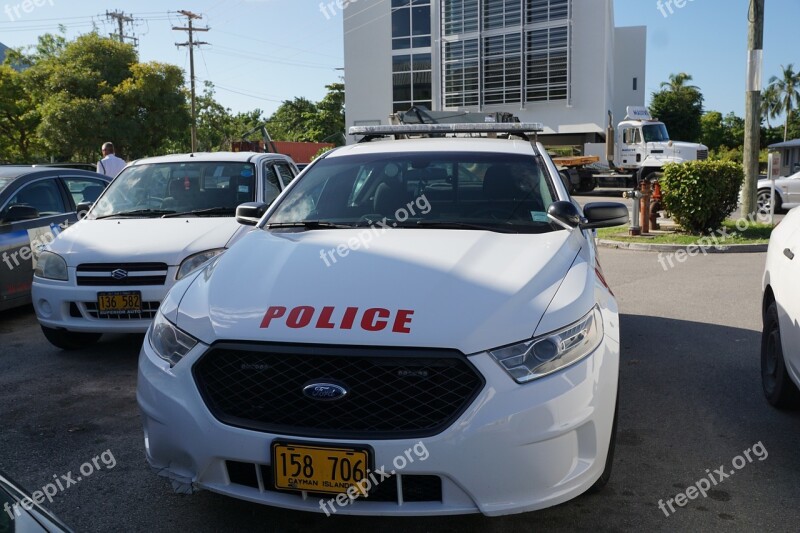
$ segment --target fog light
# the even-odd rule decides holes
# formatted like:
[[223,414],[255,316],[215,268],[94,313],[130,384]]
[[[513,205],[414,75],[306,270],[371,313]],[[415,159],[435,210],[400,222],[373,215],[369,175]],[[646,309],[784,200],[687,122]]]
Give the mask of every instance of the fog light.
[[49,318],[52,314],[52,308],[49,302],[45,300],[41,300],[37,303],[39,303],[39,308],[40,314],[44,317]]

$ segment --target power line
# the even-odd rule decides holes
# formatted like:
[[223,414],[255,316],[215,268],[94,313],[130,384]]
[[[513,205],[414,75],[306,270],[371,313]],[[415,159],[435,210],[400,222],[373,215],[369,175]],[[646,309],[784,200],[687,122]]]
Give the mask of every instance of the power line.
[[181,27],[173,26],[173,31],[184,31],[188,32],[188,41],[184,43],[176,43],[176,47],[188,46],[189,50],[190,68],[191,98],[191,112],[192,116],[191,131],[191,151],[195,153],[197,141],[196,118],[195,72],[194,63],[194,47],[210,43],[199,41],[194,41],[194,32],[206,32],[211,29],[207,27],[201,28],[197,28],[193,26],[193,20],[202,18],[202,16],[187,10],[180,10],[177,12],[187,18],[187,27]]

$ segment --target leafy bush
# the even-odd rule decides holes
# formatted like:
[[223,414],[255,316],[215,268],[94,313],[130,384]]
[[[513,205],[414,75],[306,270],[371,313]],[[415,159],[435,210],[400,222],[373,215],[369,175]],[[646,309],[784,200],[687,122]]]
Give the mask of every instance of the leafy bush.
[[675,221],[685,229],[693,233],[710,233],[720,228],[725,220],[737,208],[739,191],[744,180],[744,173],[742,165],[729,161],[694,161],[678,164],[670,164],[664,167],[664,174],[660,181],[665,209],[671,213]]

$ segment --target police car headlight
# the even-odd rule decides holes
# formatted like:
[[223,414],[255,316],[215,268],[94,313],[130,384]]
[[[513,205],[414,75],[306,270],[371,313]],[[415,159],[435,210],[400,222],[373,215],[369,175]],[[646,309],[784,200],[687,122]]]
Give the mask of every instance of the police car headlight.
[[151,346],[157,355],[164,360],[170,363],[171,367],[178,363],[189,351],[197,345],[198,340],[189,335],[178,328],[166,319],[163,314],[157,313],[156,317],[148,332],[148,340]]
[[37,264],[34,272],[35,276],[45,279],[64,281],[68,281],[67,265],[65,260],[60,256],[52,252],[46,251],[42,251],[37,259]]
[[226,251],[226,249],[221,248],[198,253],[190,256],[182,262],[175,279],[179,280],[194,272],[203,266],[209,261]]
[[599,309],[595,307],[579,321],[560,330],[514,345],[496,349],[489,352],[496,361],[519,383],[525,383],[548,375],[576,363],[591,354],[602,342],[603,334],[602,318]]

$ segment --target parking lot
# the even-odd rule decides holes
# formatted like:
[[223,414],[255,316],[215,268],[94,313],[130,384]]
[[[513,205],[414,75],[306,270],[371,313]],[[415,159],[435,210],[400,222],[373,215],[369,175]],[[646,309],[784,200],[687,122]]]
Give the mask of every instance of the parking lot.
[[[607,279],[618,297],[622,315],[622,352],[619,432],[612,480],[603,493],[583,496],[558,507],[534,513],[492,519],[476,516],[445,518],[365,518],[289,512],[230,499],[205,492],[192,496],[174,495],[166,482],[147,470],[135,396],[137,355],[142,336],[110,336],[88,350],[70,353],[57,351],[42,336],[31,307],[0,313],[0,416],[5,423],[0,438],[0,468],[32,492],[71,472],[75,483],[60,490],[49,507],[77,531],[191,530],[314,531],[397,529],[407,531],[654,530],[794,530],[795,504],[800,496],[796,475],[800,466],[796,445],[800,432],[800,414],[779,412],[769,407],[761,395],[759,369],[760,317],[760,283],[765,254],[701,255],[664,272],[655,254],[603,249],[602,258]],[[77,481],[82,466],[105,453],[115,461],[97,462],[91,475]],[[671,513],[665,502],[683,492],[696,497]],[[689,487],[711,476],[715,483],[704,497]]]

